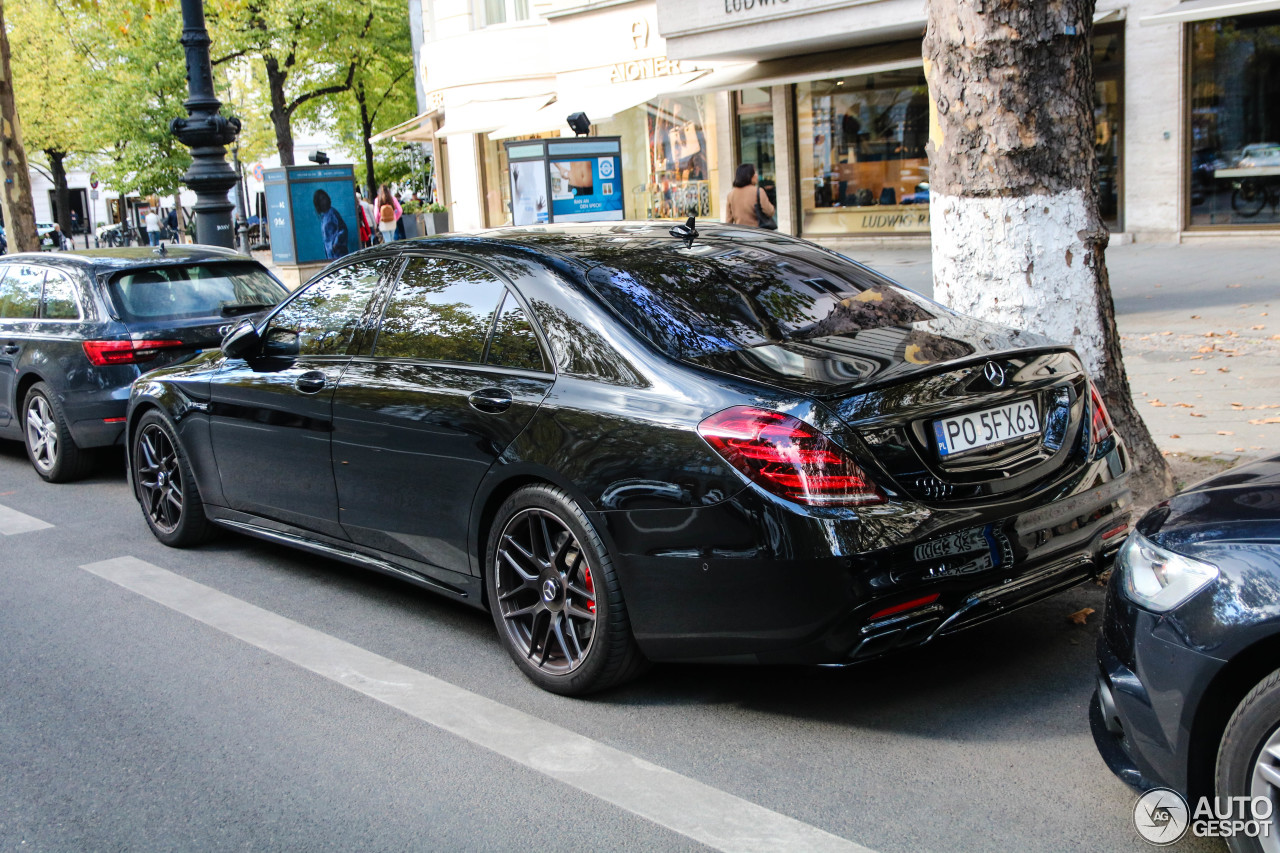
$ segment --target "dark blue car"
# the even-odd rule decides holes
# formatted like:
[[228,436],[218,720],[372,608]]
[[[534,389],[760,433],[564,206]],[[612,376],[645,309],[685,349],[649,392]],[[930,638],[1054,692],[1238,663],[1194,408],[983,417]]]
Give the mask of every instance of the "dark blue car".
[[227,328],[240,317],[266,312],[288,292],[259,262],[227,250],[204,246],[180,246],[162,249],[140,248],[60,253],[27,253],[0,257],[0,438],[24,441],[34,468],[48,482],[66,482],[86,475],[94,462],[90,449],[120,444],[131,382],[147,370],[180,360],[202,349],[217,346]]

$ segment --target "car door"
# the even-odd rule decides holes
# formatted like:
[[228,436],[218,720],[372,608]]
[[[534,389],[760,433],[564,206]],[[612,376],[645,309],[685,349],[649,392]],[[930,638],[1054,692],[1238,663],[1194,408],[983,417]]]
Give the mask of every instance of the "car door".
[[382,277],[393,262],[387,258],[347,265],[306,286],[268,318],[261,331],[262,353],[250,359],[228,359],[210,382],[210,436],[225,499],[231,508],[339,538],[346,538],[339,523],[330,449],[333,392],[364,329]]
[[[6,266],[4,277],[0,282],[0,426],[6,426],[16,418],[20,420],[23,401],[16,399],[17,366],[25,349],[30,346],[35,333],[40,300],[46,272],[45,267],[27,263],[13,263]],[[23,427],[20,422],[14,424],[20,431]]]
[[483,476],[533,416],[555,380],[526,309],[508,283],[491,272],[462,258],[410,256],[386,305],[371,355],[353,358],[334,396],[334,472],[343,527],[354,541],[457,572],[471,572],[466,541],[471,502]]

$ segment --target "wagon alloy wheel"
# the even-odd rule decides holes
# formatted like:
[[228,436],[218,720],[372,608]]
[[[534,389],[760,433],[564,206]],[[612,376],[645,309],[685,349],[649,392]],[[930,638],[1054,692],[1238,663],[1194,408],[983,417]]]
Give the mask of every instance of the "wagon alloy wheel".
[[164,532],[173,532],[181,521],[184,506],[182,473],[177,453],[169,437],[158,424],[149,424],[140,433],[136,446],[136,466],[138,487],[144,510],[152,523]]
[[26,425],[27,439],[32,461],[40,471],[47,472],[54,468],[58,460],[59,443],[58,438],[58,427],[52,407],[48,400],[42,395],[32,395],[29,400],[26,413]]
[[576,670],[586,658],[596,634],[596,600],[594,578],[580,543],[563,521],[549,511],[531,508],[519,512],[508,521],[498,543],[495,573],[497,601],[508,636],[529,661],[542,671],[562,675]]

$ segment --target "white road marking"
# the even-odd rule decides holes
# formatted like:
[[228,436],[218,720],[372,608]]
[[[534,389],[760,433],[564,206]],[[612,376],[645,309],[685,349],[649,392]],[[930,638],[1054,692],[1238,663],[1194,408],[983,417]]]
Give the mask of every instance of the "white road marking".
[[534,770],[704,844],[722,851],[838,851],[842,853],[874,853],[869,849],[550,723],[403,665],[133,557],[122,557],[84,565],[83,569],[207,625]]
[[55,526],[46,522],[3,505],[0,505],[0,534],[11,535],[51,528]]

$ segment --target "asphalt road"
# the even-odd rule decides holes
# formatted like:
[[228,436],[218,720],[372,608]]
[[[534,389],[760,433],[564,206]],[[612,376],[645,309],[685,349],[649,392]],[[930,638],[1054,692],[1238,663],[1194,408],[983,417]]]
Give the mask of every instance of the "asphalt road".
[[[231,534],[197,550],[171,550],[154,541],[127,489],[121,461],[109,459],[89,482],[55,487],[38,480],[18,444],[0,442],[0,504],[53,526],[0,536],[0,850],[683,850],[705,846],[673,828],[690,809],[718,817],[753,807],[800,834],[813,828],[877,851],[1146,851],[1131,822],[1136,795],[1111,776],[1094,750],[1086,714],[1094,677],[1093,644],[1100,613],[1080,627],[1066,617],[1084,607],[1103,608],[1100,588],[1082,587],[940,644],[884,662],[850,669],[658,666],[637,683],[588,700],[570,700],[538,691],[518,673],[498,644],[489,616],[381,576]],[[319,674],[293,661],[331,645],[341,660],[388,659],[399,680],[468,703],[457,729],[441,729],[439,710],[417,714],[378,699],[380,682],[357,673]],[[192,580],[209,588],[187,610],[212,602],[226,618],[199,620],[80,567],[122,557],[145,561],[174,590]],[[650,783],[657,789],[648,811],[633,807],[642,795],[608,793]],[[269,636],[258,647],[237,637],[259,627]],[[558,732],[580,744],[548,754]],[[1222,850],[1201,840],[1174,849]],[[643,761],[680,775],[655,776]],[[500,711],[516,722],[494,727]],[[506,737],[506,752],[485,743]]]

